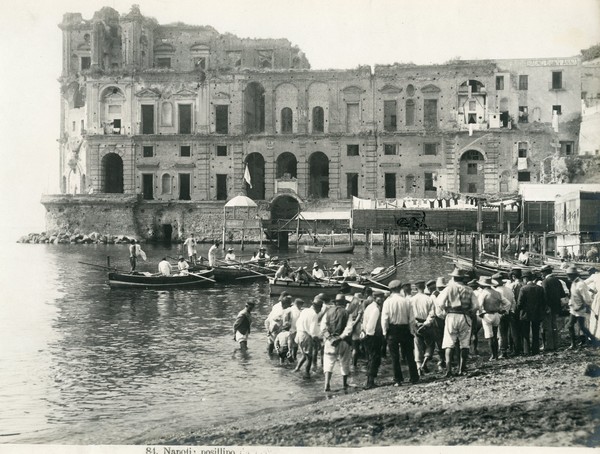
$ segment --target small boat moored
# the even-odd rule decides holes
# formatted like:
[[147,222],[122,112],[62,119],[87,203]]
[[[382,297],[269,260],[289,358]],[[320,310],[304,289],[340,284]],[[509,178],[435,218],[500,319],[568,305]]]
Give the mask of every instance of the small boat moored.
[[306,253],[353,253],[354,249],[354,244],[349,244],[347,245],[331,245],[317,246],[305,245],[303,251]]
[[167,276],[136,272],[131,273],[115,272],[108,273],[108,283],[111,288],[128,288],[151,289],[169,289],[186,288],[206,286],[215,282],[212,278],[213,274],[212,270],[201,270],[196,273],[192,273],[184,275],[175,275]]

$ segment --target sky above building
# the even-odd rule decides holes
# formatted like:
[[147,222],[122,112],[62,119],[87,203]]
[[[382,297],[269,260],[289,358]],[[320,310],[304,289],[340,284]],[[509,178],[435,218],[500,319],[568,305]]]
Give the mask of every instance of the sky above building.
[[81,12],[85,19],[91,19],[94,12],[107,5],[122,13],[128,13],[133,2],[139,3],[142,14],[156,18],[160,24],[182,22],[194,25],[211,25],[221,33],[232,33],[240,37],[263,38],[287,38],[305,53],[313,69],[348,69],[359,65],[390,64],[397,62],[421,64],[442,63],[451,59],[482,59],[564,57],[576,55],[583,49],[600,42],[600,0],[507,0],[503,1],[423,0],[295,0],[221,0],[214,2],[191,0],[104,0],[56,0],[49,2],[34,0],[4,0],[0,5],[0,80],[2,84],[4,105],[0,112],[1,155],[0,194],[2,213],[0,231],[24,233],[44,230],[44,208],[39,202],[42,193],[57,193],[59,184],[58,148],[60,100],[58,79],[61,71],[62,35],[58,25],[64,12]]

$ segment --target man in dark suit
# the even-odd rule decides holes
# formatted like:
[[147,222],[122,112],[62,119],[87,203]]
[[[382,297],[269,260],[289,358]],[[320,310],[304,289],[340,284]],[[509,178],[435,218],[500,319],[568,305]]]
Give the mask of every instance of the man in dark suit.
[[529,270],[522,274],[526,284],[521,288],[517,302],[517,316],[520,322],[520,333],[525,345],[524,350],[525,354],[539,354],[539,345],[540,325],[544,317],[546,306],[546,299],[544,289],[534,283],[534,276]]
[[544,265],[541,269],[543,276],[542,286],[545,292],[546,302],[546,309],[543,321],[543,329],[544,351],[554,351],[557,347],[558,339],[557,318],[560,312],[561,306],[561,299],[566,296],[562,285],[558,278],[552,274],[552,267],[549,265]]

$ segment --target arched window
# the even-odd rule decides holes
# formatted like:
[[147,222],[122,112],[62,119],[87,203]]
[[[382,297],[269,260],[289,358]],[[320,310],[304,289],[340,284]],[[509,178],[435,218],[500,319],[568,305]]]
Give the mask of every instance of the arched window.
[[312,133],[324,133],[324,112],[323,107],[317,106],[313,108],[312,115]]
[[277,165],[276,176],[278,179],[283,178],[297,178],[297,160],[294,154],[287,152],[283,152],[277,159]]
[[461,156],[459,168],[460,188],[460,193],[484,193],[485,191],[484,166],[485,158],[478,150],[468,150]]
[[293,133],[293,117],[292,108],[286,107],[281,110],[281,133],[288,134]]
[[410,99],[409,98],[406,102],[405,115],[405,122],[406,126],[414,126],[415,120],[415,104],[414,100]]
[[245,165],[247,165],[250,177],[250,184],[245,180],[245,184],[247,196],[254,200],[265,200],[265,161],[263,156],[257,152],[250,153],[246,159]]
[[161,182],[162,194],[171,194],[172,192],[172,178],[170,174],[166,173],[162,176]]

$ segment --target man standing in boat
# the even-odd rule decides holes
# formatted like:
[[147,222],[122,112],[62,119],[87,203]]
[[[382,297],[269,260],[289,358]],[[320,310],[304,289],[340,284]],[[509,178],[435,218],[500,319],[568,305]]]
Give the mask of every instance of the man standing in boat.
[[255,303],[249,300],[246,304],[244,309],[238,313],[236,320],[233,327],[234,336],[234,340],[239,343],[241,351],[247,351],[247,343],[250,332],[252,320],[251,313],[255,306]]
[[191,233],[189,237],[184,241],[183,246],[187,248],[187,252],[188,258],[191,263],[195,265],[197,260],[197,257],[196,242],[194,233]]
[[144,260],[146,260],[146,256],[144,252],[139,245],[135,239],[132,239],[130,243],[129,250],[129,257],[131,268],[131,272],[135,271],[137,264],[137,257],[140,256]]
[[208,256],[209,266],[214,268],[217,264],[217,254],[220,243],[217,239],[210,248],[208,252]]

